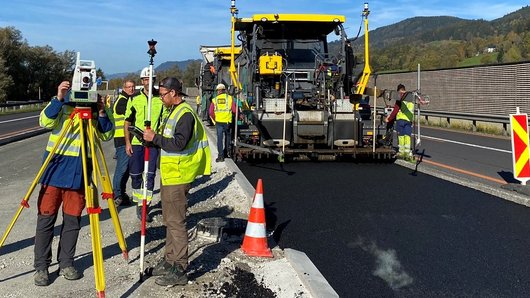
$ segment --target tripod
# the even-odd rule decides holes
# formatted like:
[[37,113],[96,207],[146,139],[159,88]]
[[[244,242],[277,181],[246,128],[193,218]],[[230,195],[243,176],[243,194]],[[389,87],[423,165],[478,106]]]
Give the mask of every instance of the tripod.
[[[23,200],[21,201],[20,206],[3,236],[0,242],[0,249],[24,208],[29,208],[28,201],[40,179],[65,136],[73,125],[79,125],[84,188],[85,192],[86,210],[89,217],[95,278],[95,284],[98,297],[105,297],[105,283],[99,219],[101,209],[97,195],[97,181],[99,180],[103,186],[102,198],[108,202],[108,207],[116,233],[119,245],[125,259],[128,260],[128,253],[116,207],[114,203],[111,183],[109,178],[108,171],[100,141],[96,134],[96,130],[91,107],[75,107],[69,118],[68,122],[64,126],[57,140],[37,174]],[[91,158],[91,177],[89,177],[89,155]],[[97,161],[99,156],[102,165]]]

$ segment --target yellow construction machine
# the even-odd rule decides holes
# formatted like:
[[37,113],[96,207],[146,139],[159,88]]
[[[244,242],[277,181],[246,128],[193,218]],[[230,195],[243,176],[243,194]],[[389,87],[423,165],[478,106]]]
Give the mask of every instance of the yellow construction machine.
[[[366,3],[362,12],[364,27],[364,62],[355,56],[351,41],[347,36],[343,26],[347,18],[341,15],[289,14],[257,14],[247,18],[239,18],[237,8],[232,0],[232,42],[230,48],[230,66],[224,68],[222,77],[230,77],[231,92],[238,100],[243,119],[235,128],[235,156],[242,158],[275,155],[282,161],[286,158],[325,160],[348,157],[391,158],[394,152],[382,139],[386,133],[386,126],[383,121],[384,114],[377,114],[370,104],[369,98],[382,93],[367,87],[371,71],[369,62],[368,25],[369,8]],[[328,38],[337,39],[329,44]],[[236,47],[236,39],[242,44]]]

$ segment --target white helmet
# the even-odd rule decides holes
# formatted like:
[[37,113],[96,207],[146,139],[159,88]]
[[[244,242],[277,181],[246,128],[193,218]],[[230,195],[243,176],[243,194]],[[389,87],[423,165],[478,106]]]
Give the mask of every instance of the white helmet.
[[224,84],[221,83],[216,86],[216,90],[225,90],[226,88]]
[[[149,77],[150,71],[149,67],[144,67],[146,68],[143,68],[140,74],[140,78],[147,78]],[[153,70],[153,78],[156,78],[156,75],[154,69]]]

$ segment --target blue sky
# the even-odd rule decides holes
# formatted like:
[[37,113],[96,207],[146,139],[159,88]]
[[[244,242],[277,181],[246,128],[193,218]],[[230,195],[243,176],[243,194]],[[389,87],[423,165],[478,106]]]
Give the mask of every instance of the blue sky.
[[[150,1],[130,0],[126,1],[76,0],[40,0],[36,1],[20,0],[0,0],[0,27],[12,26],[21,31],[22,35],[32,47],[48,45],[59,52],[66,50],[80,51],[82,59],[95,60],[96,66],[108,74],[137,71],[149,64],[147,40],[157,39],[157,53],[154,63],[155,67],[166,61],[193,59],[200,59],[199,45],[224,45],[230,43],[230,0],[166,0]],[[369,20],[370,30],[395,23],[416,16],[433,16],[446,15],[469,19],[493,20],[529,4],[525,1],[459,0],[429,1],[425,2],[417,0],[379,0],[369,1],[370,11]],[[314,13],[339,14],[347,16],[345,26],[349,37],[355,36],[359,27],[364,1],[338,0],[309,1],[305,0],[237,0],[236,5],[239,10],[239,17],[247,17],[257,13]]]

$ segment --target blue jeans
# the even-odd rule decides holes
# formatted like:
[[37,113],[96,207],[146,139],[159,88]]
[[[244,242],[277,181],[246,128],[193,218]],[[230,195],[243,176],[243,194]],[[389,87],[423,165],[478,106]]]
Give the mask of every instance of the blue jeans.
[[116,166],[113,178],[113,187],[114,199],[125,194],[126,186],[127,181],[129,177],[128,167],[129,161],[129,157],[126,153],[125,146],[121,146],[116,148]]
[[231,124],[229,123],[221,123],[217,122],[216,124],[217,138],[217,144],[218,156],[223,158],[225,157],[224,150],[225,149],[228,154],[230,154],[230,150],[231,134],[230,128]]

